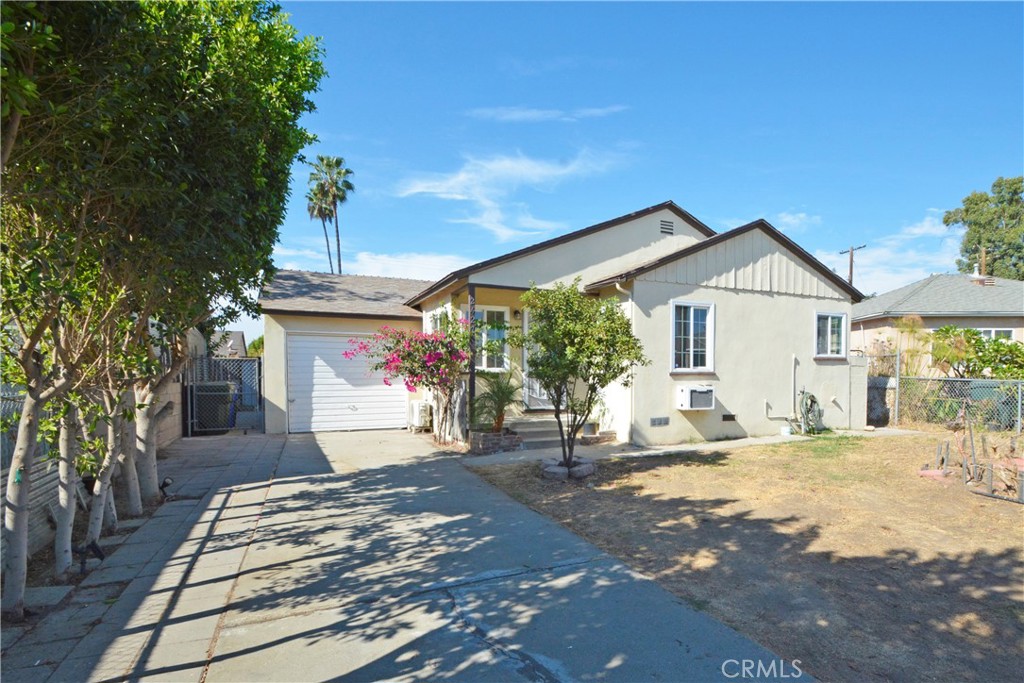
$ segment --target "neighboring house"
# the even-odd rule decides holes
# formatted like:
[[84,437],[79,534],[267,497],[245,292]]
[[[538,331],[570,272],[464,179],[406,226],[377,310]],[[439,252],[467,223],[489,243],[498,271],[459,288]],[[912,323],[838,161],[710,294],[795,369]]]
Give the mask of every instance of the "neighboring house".
[[1024,282],[1001,278],[963,274],[939,274],[865,300],[853,306],[853,339],[855,347],[869,353],[882,349],[895,349],[898,343],[903,350],[911,348],[921,353],[920,371],[925,373],[929,362],[927,344],[902,337],[896,325],[900,319],[909,316],[919,316],[923,323],[923,332],[931,332],[946,325],[977,329],[987,338],[1002,338],[1024,342]]
[[211,355],[215,357],[230,358],[248,357],[247,347],[243,331],[222,330],[216,332],[212,335],[211,348]]
[[[719,235],[670,201],[457,270],[434,283],[424,282],[403,298],[411,281],[281,272],[265,292],[268,432],[353,428],[340,417],[310,421],[308,412],[357,413],[371,408],[320,405],[320,382],[334,383],[348,335],[371,332],[384,323],[429,331],[442,311],[513,326],[529,326],[529,311],[521,309],[520,296],[534,283],[542,287],[580,277],[582,288],[595,296],[618,300],[652,363],[636,370],[632,387],[613,386],[604,391],[601,428],[615,430],[620,440],[644,444],[666,444],[776,433],[794,411],[801,388],[815,394],[824,410],[824,424],[837,428],[862,428],[865,423],[866,370],[862,359],[848,357],[851,306],[863,295],[762,219]],[[478,371],[520,369],[526,377],[525,408],[548,408],[542,389],[531,380],[524,351],[506,347],[503,354],[480,354],[469,375],[472,394]],[[362,282],[375,279],[379,290],[369,300]],[[383,307],[386,299],[388,317],[367,306],[371,302]],[[681,394],[696,405],[679,408]],[[351,385],[360,375],[354,367],[348,376]],[[270,387],[276,381],[279,389],[272,399]]]
[[422,328],[422,313],[403,304],[407,299],[430,284],[428,281],[353,275],[339,275],[281,270],[262,293],[260,301],[264,314],[264,389],[266,433],[303,432],[406,427],[409,393],[403,385],[386,386],[382,375],[369,373],[366,358],[360,355],[347,360],[342,354],[350,348],[349,340],[370,335],[386,324],[396,328],[418,330]]

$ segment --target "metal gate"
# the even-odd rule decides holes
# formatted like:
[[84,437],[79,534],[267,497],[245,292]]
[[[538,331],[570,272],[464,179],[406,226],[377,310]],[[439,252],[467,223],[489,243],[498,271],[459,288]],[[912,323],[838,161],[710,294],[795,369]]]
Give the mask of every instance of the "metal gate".
[[195,358],[190,360],[184,370],[184,385],[186,412],[186,436],[221,434],[233,430],[264,432],[264,400],[262,386],[262,358],[251,358]]

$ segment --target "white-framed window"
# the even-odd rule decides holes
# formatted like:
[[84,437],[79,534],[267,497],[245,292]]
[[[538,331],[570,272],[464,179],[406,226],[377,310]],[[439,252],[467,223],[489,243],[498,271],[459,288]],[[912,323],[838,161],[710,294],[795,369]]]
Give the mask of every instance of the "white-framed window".
[[847,346],[846,339],[846,313],[822,313],[818,312],[816,316],[816,337],[815,356],[827,358],[845,358]]
[[[477,339],[476,368],[480,370],[508,370],[508,344],[503,344],[501,353],[488,353],[484,348],[484,342],[501,341],[505,339],[506,333],[504,327],[508,324],[510,308],[506,307],[483,306],[477,305],[474,309],[475,320],[487,324]],[[468,319],[468,307],[463,307],[463,315]]]
[[999,339],[1012,340],[1012,329],[986,328],[978,328],[977,331],[981,334],[983,338],[990,340],[993,339]]
[[671,372],[712,372],[714,368],[714,304],[681,301],[672,301]]

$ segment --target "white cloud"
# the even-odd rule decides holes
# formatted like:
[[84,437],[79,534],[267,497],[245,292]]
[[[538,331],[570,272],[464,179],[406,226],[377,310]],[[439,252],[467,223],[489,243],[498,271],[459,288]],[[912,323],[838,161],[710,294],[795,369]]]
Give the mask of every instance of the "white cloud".
[[784,232],[799,232],[809,227],[817,226],[821,225],[822,220],[820,216],[816,215],[810,215],[804,212],[798,212],[796,213],[783,211],[777,214],[771,222]]
[[466,113],[471,117],[488,120],[517,123],[524,122],[544,122],[548,121],[575,122],[582,119],[603,117],[624,111],[629,108],[623,105],[612,105],[604,107],[579,108],[571,110],[534,108],[521,106],[503,107],[479,108],[471,110]]
[[353,262],[350,258],[344,272],[351,274],[372,275],[387,277],[398,277],[415,279],[436,280],[454,271],[472,264],[474,262],[458,255],[426,253],[411,253],[381,254],[369,252],[358,252]]
[[[883,293],[907,285],[936,273],[955,272],[961,239],[963,231],[946,228],[934,213],[929,213],[925,218],[917,223],[904,227],[893,233],[873,240],[867,239],[867,247],[854,253],[854,285],[864,293]],[[849,255],[819,250],[814,255],[844,278],[848,275]]]
[[[513,156],[500,155],[487,158],[468,157],[459,170],[449,174],[435,174],[405,181],[398,189],[398,196],[428,195],[443,199],[468,202],[476,208],[475,213],[450,220],[455,223],[474,225],[489,231],[501,242],[544,232],[562,225],[533,217],[525,205],[518,203],[510,207],[505,206],[506,199],[521,187],[546,190],[563,181],[604,172],[614,165],[613,157],[585,150],[569,161],[553,161],[531,158],[521,154]],[[515,214],[511,218],[507,215],[510,210]]]

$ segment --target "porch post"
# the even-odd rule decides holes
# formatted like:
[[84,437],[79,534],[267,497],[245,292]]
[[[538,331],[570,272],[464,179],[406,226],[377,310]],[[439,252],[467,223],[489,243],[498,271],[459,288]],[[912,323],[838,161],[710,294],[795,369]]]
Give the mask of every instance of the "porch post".
[[468,416],[467,434],[473,423],[473,405],[475,400],[476,390],[475,383],[477,354],[476,343],[475,306],[476,308],[476,288],[475,284],[468,284],[467,288],[468,298],[468,315],[471,333],[469,343],[470,366],[469,370],[468,391],[467,416]]

